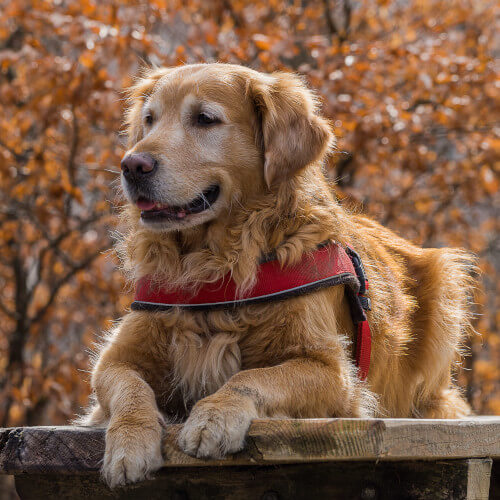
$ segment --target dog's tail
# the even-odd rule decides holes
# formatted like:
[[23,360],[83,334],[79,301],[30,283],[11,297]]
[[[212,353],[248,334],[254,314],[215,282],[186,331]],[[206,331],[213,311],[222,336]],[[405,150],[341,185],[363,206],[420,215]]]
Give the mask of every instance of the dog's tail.
[[425,335],[418,343],[422,363],[420,367],[423,382],[419,388],[414,403],[414,415],[429,418],[456,418],[468,415],[471,410],[453,381],[453,364],[456,368],[462,363],[464,355],[468,354],[467,339],[475,332],[472,322],[474,315],[474,297],[477,286],[478,270],[475,256],[464,250],[448,248],[439,249],[424,249],[421,254],[425,264],[425,277],[422,281],[417,292],[420,297],[419,316],[425,320]]
[[441,300],[436,302],[438,309],[437,313],[445,324],[444,326],[449,333],[453,342],[462,349],[465,339],[475,333],[472,323],[475,307],[474,297],[478,287],[479,270],[477,264],[477,258],[472,254],[464,250],[451,248],[437,249],[434,268],[439,284],[439,293]]

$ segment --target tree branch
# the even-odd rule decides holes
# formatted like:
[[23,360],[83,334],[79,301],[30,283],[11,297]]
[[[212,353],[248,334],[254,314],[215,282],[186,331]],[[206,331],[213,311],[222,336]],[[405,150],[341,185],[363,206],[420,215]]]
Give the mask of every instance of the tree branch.
[[[326,22],[331,36],[337,35],[341,43],[346,40],[350,28],[351,14],[351,9],[350,0],[323,0]],[[330,2],[334,1],[332,9]]]
[[106,251],[109,247],[103,247],[92,254],[70,270],[70,271],[53,286],[49,297],[45,305],[31,318],[28,321],[29,326],[40,321],[46,313],[56,298],[62,286],[69,282],[71,278],[91,264],[93,260],[94,260]]
[[82,220],[76,228],[68,229],[59,234],[57,237],[52,239],[41,222],[35,217],[31,219],[32,221],[48,243],[38,254],[38,263],[37,276],[36,280],[30,288],[28,292],[29,299],[31,299],[36,289],[42,280],[43,267],[43,262],[46,255],[51,249],[70,267],[74,267],[78,265],[62,250],[59,247],[62,242],[74,232],[82,233],[88,226],[100,220],[101,216],[97,215],[87,218],[89,219]]

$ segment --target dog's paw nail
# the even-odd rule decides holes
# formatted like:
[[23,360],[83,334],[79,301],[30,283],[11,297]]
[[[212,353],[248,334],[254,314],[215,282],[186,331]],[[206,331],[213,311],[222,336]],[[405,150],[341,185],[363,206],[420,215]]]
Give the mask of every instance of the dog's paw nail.
[[148,478],[151,473],[159,469],[163,464],[162,454],[154,453],[150,455],[146,452],[133,454],[129,451],[125,450],[115,450],[116,457],[112,455],[105,459],[102,471],[103,477],[110,488],[118,487],[130,483],[134,483]]
[[121,432],[113,431],[112,433],[108,433],[106,439],[106,448],[102,470],[102,475],[104,480],[110,488],[114,488],[146,479],[150,476],[151,473],[161,468],[164,462],[161,451],[161,431],[152,430],[149,432],[139,432],[135,435],[129,428]]
[[222,410],[195,408],[181,430],[178,441],[180,448],[189,455],[204,459],[209,458],[218,459],[229,453],[237,452],[243,448],[245,435],[250,423],[250,417],[245,415],[233,415],[233,410],[226,413]]

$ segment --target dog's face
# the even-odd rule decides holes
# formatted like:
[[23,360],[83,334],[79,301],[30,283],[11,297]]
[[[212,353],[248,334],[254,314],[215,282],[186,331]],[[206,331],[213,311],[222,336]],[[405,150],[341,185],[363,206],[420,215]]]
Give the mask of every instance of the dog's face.
[[127,117],[129,148],[122,161],[122,184],[128,200],[139,209],[142,224],[152,229],[163,231],[178,230],[202,224],[229,212],[233,203],[242,204],[248,198],[273,188],[311,163],[321,159],[331,144],[332,136],[326,121],[316,115],[316,104],[311,94],[297,77],[287,74],[265,75],[240,66],[217,64],[207,64],[154,70],[131,89],[131,104]]

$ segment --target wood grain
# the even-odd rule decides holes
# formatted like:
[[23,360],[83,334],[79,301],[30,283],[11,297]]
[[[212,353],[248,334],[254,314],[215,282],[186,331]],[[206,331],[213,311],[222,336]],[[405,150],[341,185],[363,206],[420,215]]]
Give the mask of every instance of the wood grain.
[[[172,425],[167,428],[164,443],[165,467],[198,466],[263,465],[308,462],[376,460],[428,460],[485,457],[500,458],[500,417],[458,420],[376,419],[259,419],[254,421],[249,431],[245,450],[222,460],[212,461],[195,459],[181,452],[177,445],[177,435],[180,429],[180,425]],[[41,473],[80,474],[99,470],[104,450],[104,429],[65,426],[67,427],[37,427],[0,429],[0,474]]]
[[467,476],[467,500],[489,500],[489,495],[492,464],[492,459],[468,459]]
[[299,420],[265,420],[255,421],[250,430],[249,434],[264,461],[286,462],[290,461],[357,460],[370,459],[385,460],[490,457],[500,458],[500,417],[457,420],[392,419],[321,419]]
[[86,475],[24,474],[16,476],[16,488],[22,500],[58,500],[62,499],[81,500],[97,499],[146,500],[189,500],[310,500],[314,499],[391,500],[487,500],[488,478],[491,459],[463,459],[444,461],[386,461],[382,462],[358,461],[227,467],[171,467],[163,469],[151,479],[113,491],[109,490],[96,473],[90,473]]

